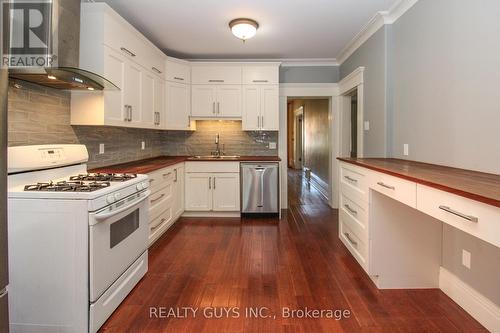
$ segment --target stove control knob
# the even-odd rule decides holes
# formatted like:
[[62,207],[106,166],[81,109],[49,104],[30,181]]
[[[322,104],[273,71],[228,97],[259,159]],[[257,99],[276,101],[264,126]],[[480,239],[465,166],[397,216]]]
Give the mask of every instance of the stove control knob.
[[114,196],[115,200],[119,200],[121,196],[121,194],[119,193],[115,193]]
[[145,189],[149,187],[149,182],[142,182],[142,187],[145,188]]
[[109,204],[111,204],[115,202],[116,201],[114,196],[113,195],[109,195],[108,197],[107,195],[106,202]]
[[140,183],[136,185],[136,189],[139,191],[141,191],[143,189],[143,185]]

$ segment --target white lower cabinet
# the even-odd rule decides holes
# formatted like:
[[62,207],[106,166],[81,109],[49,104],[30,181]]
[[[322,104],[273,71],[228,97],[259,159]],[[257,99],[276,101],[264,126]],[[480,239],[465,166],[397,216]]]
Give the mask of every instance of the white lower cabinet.
[[[211,162],[206,163],[193,162],[187,167],[185,179],[186,183],[185,188],[185,211],[206,212],[212,211],[217,212],[238,212],[240,209],[240,186],[239,163],[227,162]],[[216,164],[220,164],[220,168]]]
[[213,206],[212,203],[212,198],[213,194],[212,187],[212,182],[211,180],[212,174],[208,173],[186,173],[186,192],[185,197],[186,207],[186,211],[211,211]]
[[151,194],[149,198],[150,207],[149,210],[149,245],[153,244],[182,214],[184,210],[184,162],[173,166],[164,168],[150,173],[149,176]]
[[240,192],[239,173],[222,173],[220,174],[212,174],[212,180],[213,184],[212,207],[213,211],[240,211],[240,202],[239,198]]

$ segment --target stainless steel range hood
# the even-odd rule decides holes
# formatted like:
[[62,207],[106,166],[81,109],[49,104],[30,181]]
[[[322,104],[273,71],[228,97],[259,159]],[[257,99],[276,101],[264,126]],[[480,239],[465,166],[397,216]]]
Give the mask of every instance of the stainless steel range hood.
[[[4,25],[4,29],[8,29],[7,36],[9,40],[7,44],[11,58],[9,65],[9,77],[58,89],[73,90],[120,90],[113,83],[100,75],[90,72],[79,67],[80,12],[81,0],[54,0],[50,1],[36,9],[40,14],[43,24],[34,29],[28,29],[25,22],[32,19],[28,14],[23,14],[26,9],[26,1],[14,1],[9,4],[11,13],[8,17],[8,24]],[[30,45],[24,45],[24,40],[31,42],[32,34],[37,37],[36,41],[40,41],[44,47],[40,48],[34,48]],[[31,66],[40,62],[44,66]],[[33,59],[37,59],[36,63]]]

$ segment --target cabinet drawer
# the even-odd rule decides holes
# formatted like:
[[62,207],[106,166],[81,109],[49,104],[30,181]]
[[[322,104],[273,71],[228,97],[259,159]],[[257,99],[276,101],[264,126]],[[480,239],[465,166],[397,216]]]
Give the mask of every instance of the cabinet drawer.
[[166,62],[166,80],[174,82],[189,84],[191,80],[190,69],[189,64],[185,64],[174,60],[168,59]]
[[345,223],[341,222],[339,231],[340,235],[338,235],[347,248],[362,267],[366,270],[368,266],[367,263],[367,247],[365,243],[358,237],[354,233]]
[[149,227],[149,243],[150,245],[164,233],[174,221],[173,218],[173,213],[171,205],[165,209],[158,217],[150,222]]
[[417,209],[437,219],[465,232],[492,244],[500,248],[500,208],[499,208],[433,188],[418,184],[417,187]]
[[404,180],[404,179],[394,177],[386,174],[376,172],[372,174],[371,182],[372,180],[371,188],[394,199],[411,207],[416,208],[416,183]]
[[279,66],[258,66],[248,65],[243,67],[242,73],[243,77],[243,84],[250,84],[254,85],[259,84],[279,84]]
[[360,205],[349,199],[345,194],[341,194],[340,201],[339,216],[343,222],[349,225],[353,232],[360,238],[364,240],[368,239],[368,223],[367,225],[368,217],[368,205],[364,203]]
[[191,79],[193,84],[242,84],[242,69],[241,65],[197,65],[193,64],[191,71]]
[[164,187],[160,190],[150,195],[149,200],[150,205],[149,208],[149,219],[150,221],[154,219],[161,214],[165,207],[170,206],[172,201],[173,195],[173,183],[170,183]]
[[239,173],[240,166],[240,162],[205,162],[202,161],[198,162],[186,162],[185,166],[186,168],[185,172],[188,173],[235,173],[233,172]]
[[363,201],[368,202],[368,183],[369,185],[368,176],[368,170],[360,168],[347,164],[341,164],[340,180],[342,191],[347,191],[351,192],[351,199],[358,201],[362,200]]
[[173,168],[169,167],[168,168],[164,168],[150,173],[148,174],[149,178],[150,186],[151,193],[155,194],[154,193],[167,185],[172,183],[175,177],[174,173]]

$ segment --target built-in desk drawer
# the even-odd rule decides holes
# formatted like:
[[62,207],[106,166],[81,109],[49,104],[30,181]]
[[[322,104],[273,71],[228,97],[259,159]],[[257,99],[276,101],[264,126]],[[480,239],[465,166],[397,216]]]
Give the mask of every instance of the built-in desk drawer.
[[341,220],[349,226],[356,235],[360,238],[364,240],[368,240],[368,204],[363,203],[360,205],[355,202],[348,197],[345,193],[341,193],[340,200],[339,215]]
[[341,221],[340,224],[340,238],[351,253],[362,267],[366,270],[368,266],[367,263],[367,247],[366,243],[362,240],[352,231],[347,224]]
[[368,203],[368,187],[369,183],[368,178],[369,170],[362,168],[360,168],[350,164],[342,163],[340,173],[341,184],[341,188],[342,192],[349,192],[352,199],[356,201],[362,200]]
[[499,208],[433,188],[418,184],[417,187],[417,209],[437,219],[496,246],[500,248],[500,208]]
[[382,173],[374,172],[371,177],[371,188],[394,199],[411,207],[416,208],[416,183],[408,181]]

